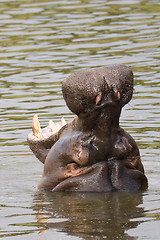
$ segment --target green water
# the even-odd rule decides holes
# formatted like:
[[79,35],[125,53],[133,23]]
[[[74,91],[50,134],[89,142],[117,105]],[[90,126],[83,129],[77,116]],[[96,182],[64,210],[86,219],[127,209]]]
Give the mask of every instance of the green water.
[[[0,122],[1,126],[0,151],[0,213],[0,238],[9,239],[34,239],[41,240],[60,239],[64,240],[73,239],[91,239],[158,240],[160,233],[159,227],[160,223],[160,123],[160,72],[159,68],[160,62],[160,4],[158,0],[114,0],[110,1],[104,0],[69,0],[60,1],[38,0],[1,0],[0,5],[0,82],[1,86],[0,95]],[[135,76],[135,82],[133,100],[123,109],[120,122],[122,127],[126,129],[135,139],[140,149],[141,156],[149,182],[149,190],[142,194],[43,194],[38,192],[36,187],[42,175],[43,166],[33,155],[26,142],[27,135],[31,130],[31,125],[33,114],[38,113],[42,127],[47,125],[49,120],[59,121],[62,116],[69,122],[74,116],[66,106],[62,96],[61,83],[65,77],[74,72],[82,69],[107,65],[116,63],[131,66]]]

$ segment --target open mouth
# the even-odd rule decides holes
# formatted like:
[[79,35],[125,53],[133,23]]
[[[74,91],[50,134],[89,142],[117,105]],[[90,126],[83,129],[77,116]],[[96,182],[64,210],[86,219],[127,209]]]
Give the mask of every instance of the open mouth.
[[49,121],[49,125],[46,127],[42,129],[41,128],[38,118],[37,114],[35,114],[32,121],[32,128],[33,134],[32,138],[33,140],[37,138],[38,139],[46,139],[50,137],[52,135],[58,132],[61,128],[67,124],[64,118],[61,118],[61,123],[55,123],[51,120]]

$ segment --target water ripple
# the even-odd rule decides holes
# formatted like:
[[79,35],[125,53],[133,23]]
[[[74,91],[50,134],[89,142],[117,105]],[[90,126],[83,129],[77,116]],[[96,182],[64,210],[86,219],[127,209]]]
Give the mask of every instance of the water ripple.
[[[160,113],[159,109],[160,87],[159,79],[160,51],[160,16],[159,12],[160,5],[158,0],[134,0],[128,1],[122,0],[102,1],[88,0],[84,1],[76,0],[69,1],[65,0],[61,1],[47,0],[34,1],[30,0],[1,0],[0,6],[0,110],[1,138],[0,142],[1,154],[1,173],[3,185],[2,189],[3,197],[8,202],[16,203],[18,196],[21,195],[20,201],[28,206],[30,199],[30,192],[25,201],[23,196],[28,191],[33,193],[32,187],[36,186],[38,179],[40,179],[41,171],[37,162],[33,162],[33,157],[26,143],[26,136],[31,130],[32,116],[38,112],[42,127],[48,124],[49,118],[58,121],[63,115],[69,122],[74,116],[66,106],[62,96],[61,83],[65,77],[74,72],[86,68],[96,67],[116,63],[123,63],[132,67],[135,77],[135,83],[133,99],[123,110],[120,122],[122,126],[134,137],[138,144],[149,181],[149,193],[143,198],[147,210],[144,218],[140,216],[132,220],[141,222],[150,220],[151,226],[155,226],[154,219],[159,219],[158,209],[153,210],[151,204],[155,200],[155,208],[158,201],[154,193],[159,193],[159,168],[160,152],[159,148],[160,136]],[[21,234],[35,232],[37,227],[30,218],[32,210],[24,211],[20,210],[20,214],[16,216],[9,216],[5,211],[11,211],[9,206],[3,207],[3,218],[5,222],[4,229],[6,229],[10,218],[13,225],[8,230],[1,232],[1,236],[18,234],[16,230]],[[25,223],[21,218],[21,214],[29,216]],[[152,240],[154,236],[141,236],[143,238]],[[140,224],[145,233],[147,226]],[[137,229],[129,233],[132,237]],[[18,217],[21,221],[22,225],[18,225]],[[33,225],[27,225],[27,221],[33,223]],[[151,205],[151,210],[147,207]]]

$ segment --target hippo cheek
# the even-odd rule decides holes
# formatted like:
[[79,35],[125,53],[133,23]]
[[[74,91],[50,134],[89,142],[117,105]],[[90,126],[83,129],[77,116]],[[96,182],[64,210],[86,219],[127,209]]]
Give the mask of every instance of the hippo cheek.
[[107,162],[100,162],[95,164],[94,164],[91,166],[87,167],[83,167],[74,172],[74,173],[78,174],[76,176],[75,174],[70,177],[69,177],[55,186],[52,190],[53,192],[58,191],[63,191],[82,192],[105,192],[112,191],[112,187],[109,179],[107,166],[106,163]]
[[[48,189],[54,191],[54,190],[57,191],[61,190],[64,191],[71,187],[69,186],[72,185],[80,185],[80,183],[84,178],[85,180],[85,176],[93,171],[92,167],[80,167],[78,164],[74,163],[69,163],[71,164],[67,164],[67,166],[61,171],[57,171],[57,172],[54,176],[49,187],[46,188],[46,187],[39,185],[40,186],[39,189]],[[78,176],[78,180],[77,178]],[[49,180],[51,180],[50,178]],[[60,190],[59,188],[60,186]]]

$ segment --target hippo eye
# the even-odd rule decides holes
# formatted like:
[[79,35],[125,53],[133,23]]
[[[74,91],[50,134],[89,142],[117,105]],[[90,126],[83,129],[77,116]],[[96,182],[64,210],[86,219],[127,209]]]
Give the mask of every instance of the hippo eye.
[[113,83],[111,86],[113,87],[111,88],[115,88],[116,86],[117,85]]
[[77,154],[77,156],[79,159],[81,155],[81,151],[80,150]]

